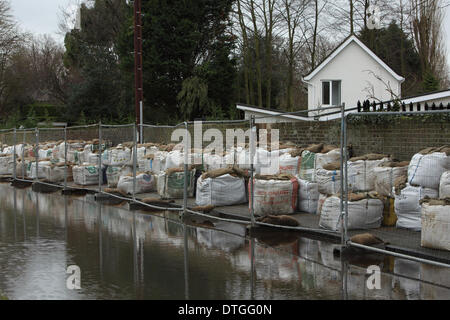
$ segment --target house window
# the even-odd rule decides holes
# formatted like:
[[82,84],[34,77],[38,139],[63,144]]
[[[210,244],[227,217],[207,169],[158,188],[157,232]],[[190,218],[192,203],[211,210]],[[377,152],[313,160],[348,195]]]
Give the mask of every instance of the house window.
[[332,80],[334,81],[322,81],[322,105],[326,105],[328,106],[330,105],[337,106],[341,104],[341,81],[336,81]]

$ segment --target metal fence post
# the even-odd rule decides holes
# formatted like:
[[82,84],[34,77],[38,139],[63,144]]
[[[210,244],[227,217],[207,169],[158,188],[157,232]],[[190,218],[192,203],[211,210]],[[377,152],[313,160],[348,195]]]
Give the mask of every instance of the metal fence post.
[[[343,194],[345,195],[344,198],[344,222],[345,220],[344,227],[344,233],[345,245],[348,246],[348,170],[347,147],[347,119],[344,111],[343,126],[343,131],[344,153],[344,190]],[[345,104],[343,104],[343,108],[345,109]]]
[[133,157],[133,189],[132,196],[133,200],[136,200],[136,196],[135,198],[136,192],[136,174],[137,168],[136,170],[137,164],[137,129],[136,124],[134,124],[133,129],[133,153],[132,151]]
[[22,157],[22,171],[21,169],[22,173],[22,179],[25,179],[25,159],[24,159],[26,140],[26,134],[24,130],[23,135],[23,140]]
[[16,142],[17,144],[16,137],[16,128],[14,128],[13,135],[14,146],[13,147],[13,164],[14,162],[13,171],[13,179],[16,180],[16,148]]
[[67,124],[64,128],[64,165],[64,190],[68,189],[67,188]]
[[35,181],[38,181],[39,165],[39,130],[38,128],[35,128],[36,142],[35,154],[36,166],[36,172]]
[[187,186],[188,178],[188,164],[189,144],[188,137],[189,133],[188,128],[188,122],[185,122],[185,136],[184,157],[184,177],[183,198],[183,217],[186,213],[187,207],[187,196],[188,198],[187,190],[188,184]]
[[340,207],[341,230],[341,243],[344,247],[346,241],[345,234],[344,218],[345,214],[344,201],[345,196],[344,177],[345,149],[346,151],[345,145],[344,138],[345,104],[341,104],[341,123],[340,142],[341,162],[340,160],[341,168],[341,179],[340,184],[341,188]]
[[101,140],[102,142],[102,125],[100,120],[99,125],[99,155],[98,166],[99,164],[98,171],[99,176],[98,181],[98,190],[100,194],[102,191],[103,178],[102,163]]
[[250,118],[250,148],[249,152],[250,162],[250,193],[249,195],[250,201],[251,223],[253,228],[255,224],[254,207],[254,163],[255,151],[254,153],[255,147],[255,137],[253,133],[255,119],[253,115]]

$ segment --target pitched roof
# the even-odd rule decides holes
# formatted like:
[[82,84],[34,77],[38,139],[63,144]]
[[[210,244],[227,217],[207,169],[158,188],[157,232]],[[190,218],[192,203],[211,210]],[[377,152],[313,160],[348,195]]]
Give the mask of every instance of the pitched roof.
[[332,53],[314,69],[307,75],[303,77],[303,80],[308,81],[310,80],[321,70],[329,63],[344,49],[351,43],[354,42],[362,48],[366,52],[379,64],[389,73],[397,80],[403,82],[405,79],[394,71],[385,63],[371,50],[360,40],[355,35],[351,35],[342,42],[336,49],[331,52]]

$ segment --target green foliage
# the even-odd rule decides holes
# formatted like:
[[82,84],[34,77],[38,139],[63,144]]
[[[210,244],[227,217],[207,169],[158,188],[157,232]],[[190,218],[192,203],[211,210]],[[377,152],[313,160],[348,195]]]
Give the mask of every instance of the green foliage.
[[421,77],[420,58],[414,46],[413,40],[405,33],[400,28],[393,20],[387,28],[377,29],[364,29],[360,32],[359,37],[370,49],[398,74],[405,77],[405,81],[402,85],[402,94],[405,96],[417,94],[421,89],[419,84]]
[[[231,52],[234,46],[233,38],[227,31],[229,24],[228,18],[231,11],[232,0],[188,0],[184,1],[166,0],[150,0],[143,3],[143,40],[144,88],[144,115],[146,123],[172,123],[181,119],[185,120],[210,115],[213,109],[207,106],[214,105],[227,112],[226,108],[231,105],[233,98],[233,84],[235,77],[235,61],[231,56]],[[134,62],[133,57],[130,53],[133,49],[132,19],[127,19],[128,27],[123,28],[118,47],[119,51],[121,70],[127,70],[128,74],[132,74]]]
[[440,89],[440,84],[439,79],[438,79],[430,72],[426,72],[422,85],[423,87],[423,93],[425,93],[437,91]]

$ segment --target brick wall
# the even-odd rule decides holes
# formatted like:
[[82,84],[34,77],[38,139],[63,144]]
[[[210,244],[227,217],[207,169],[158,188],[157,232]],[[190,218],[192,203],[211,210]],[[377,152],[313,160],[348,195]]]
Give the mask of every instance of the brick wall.
[[[347,137],[348,144],[352,146],[353,151],[356,156],[362,155],[368,153],[381,153],[390,154],[395,158],[401,160],[409,160],[417,152],[427,147],[436,147],[444,145],[450,145],[450,122],[440,122],[428,120],[425,122],[418,119],[400,119],[393,122],[378,124],[348,124]],[[302,122],[271,124],[273,129],[278,128],[280,131],[280,141],[291,141],[301,146],[304,146],[315,143],[321,143],[332,144],[338,146],[340,145],[340,120],[325,122]]]

